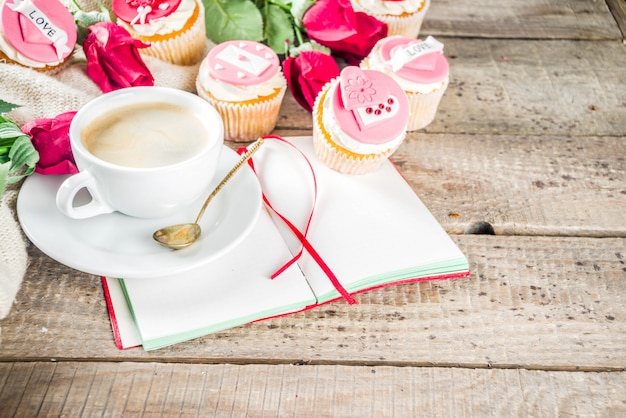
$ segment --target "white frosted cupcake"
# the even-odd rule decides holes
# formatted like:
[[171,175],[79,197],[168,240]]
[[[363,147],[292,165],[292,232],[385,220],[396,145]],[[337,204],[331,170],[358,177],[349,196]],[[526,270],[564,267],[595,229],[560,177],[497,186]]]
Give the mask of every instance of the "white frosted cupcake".
[[77,38],[76,29],[73,17],[67,8],[58,0],[32,0],[25,2],[14,0],[0,0],[0,63],[8,63],[30,68],[37,71],[51,74],[60,70],[72,56]]
[[362,12],[372,16],[388,25],[388,36],[400,35],[415,38],[419,35],[422,23],[427,12],[430,6],[430,0],[402,0],[396,1],[374,0],[351,0],[354,10]]
[[205,27],[204,7],[200,0],[153,0],[149,1],[135,0],[112,0],[112,11],[117,17],[117,23],[123,27],[134,37],[150,45],[148,48],[141,48],[140,53],[158,58],[171,63],[181,65],[189,65],[199,62],[204,56],[207,41]]
[[269,47],[256,42],[243,40],[223,42],[212,48],[207,56],[201,63],[196,81],[197,94],[215,107],[223,118],[225,130],[225,138],[233,141],[244,142],[255,140],[260,136],[269,134],[275,128],[286,87],[286,81],[282,73],[278,57]]
[[430,36],[424,41],[400,36],[383,38],[376,44],[369,54],[359,65],[364,69],[374,69],[384,72],[396,80],[404,90],[408,98],[410,107],[410,118],[408,132],[424,128],[434,120],[440,102],[449,84],[449,65],[443,53],[443,45]]
[[313,135],[315,150],[319,158],[331,168],[345,174],[365,174],[375,171],[401,144],[406,136],[406,129],[409,117],[408,104],[404,91],[392,78],[381,72],[373,70],[363,70],[354,66],[348,66],[342,70],[340,76],[327,83],[317,97],[313,109]]

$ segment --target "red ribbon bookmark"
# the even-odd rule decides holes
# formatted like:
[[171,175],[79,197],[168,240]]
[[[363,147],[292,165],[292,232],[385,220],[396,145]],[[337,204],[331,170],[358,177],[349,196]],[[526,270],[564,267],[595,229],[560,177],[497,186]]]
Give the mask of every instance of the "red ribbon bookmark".
[[[297,151],[303,157],[307,164],[312,175],[314,187],[314,202],[305,227],[304,232],[301,232],[293,223],[274,208],[264,192],[262,190],[262,197],[265,205],[275,213],[290,229],[302,244],[301,250],[271,276],[274,279],[299,259],[305,249],[329,279],[335,288],[350,305],[358,303],[342,285],[334,273],[315,249],[306,237],[312,220],[317,198],[317,182],[314,171],[308,158],[296,147],[291,143],[278,135],[269,135],[263,137],[264,140],[273,139],[289,145]],[[252,157],[248,163],[258,177]],[[245,153],[248,148],[242,147],[236,151],[240,154]]]

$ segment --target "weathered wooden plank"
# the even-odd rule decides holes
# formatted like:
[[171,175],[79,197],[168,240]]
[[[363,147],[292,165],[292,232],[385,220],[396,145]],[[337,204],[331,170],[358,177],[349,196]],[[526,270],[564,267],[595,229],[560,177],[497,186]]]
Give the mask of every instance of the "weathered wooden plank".
[[[391,158],[432,213],[449,233],[462,234],[471,231],[476,224],[487,222],[498,235],[524,235],[626,237],[626,136],[616,137],[520,136],[504,135],[448,135],[417,133],[409,133],[406,140]],[[283,136],[306,135],[310,133],[296,130],[285,130],[276,132]]]
[[[605,1],[575,0],[565,2],[557,0],[531,0],[520,2],[509,0],[438,0],[432,2],[423,24],[421,32],[425,34],[467,37],[482,37],[546,39],[618,39],[620,34]],[[97,3],[93,0],[77,0],[85,10],[97,10]],[[102,0],[103,4],[110,8],[111,0]]]
[[533,0],[521,2],[509,1],[487,0],[469,1],[440,0],[433,1],[423,24],[421,33],[426,34],[466,37],[541,39],[620,39],[621,35],[605,1],[578,0],[565,2],[556,0]]
[[[623,388],[626,383],[626,372],[560,372],[517,369],[509,370],[481,370],[457,368],[436,368],[344,366],[237,365],[111,363],[97,364],[91,363],[60,362],[53,367],[48,363],[35,363],[30,366],[37,375],[48,376],[51,369],[54,373],[48,379],[30,381],[23,387],[12,386],[0,388],[0,397],[4,399],[21,399],[23,404],[28,404],[35,413],[29,416],[45,415],[49,401],[32,395],[54,389],[53,384],[56,374],[74,374],[70,390],[82,396],[64,400],[69,403],[90,405],[95,397],[106,401],[102,408],[77,410],[80,416],[264,416],[343,417],[366,416],[384,417],[401,416],[479,416],[483,417],[546,416],[618,417],[626,414],[626,396]],[[189,375],[212,377],[191,403],[186,392],[198,392],[198,388],[185,381]],[[98,388],[109,385],[112,378],[126,391],[103,398]],[[152,396],[156,386],[178,387],[175,395],[169,391],[167,401]],[[0,363],[0,373],[8,375],[9,379],[19,379],[13,363]],[[13,404],[2,403],[0,407],[1,416],[11,416],[19,412]],[[187,405],[184,412],[178,409],[183,402]],[[74,391],[76,385],[87,390]],[[136,409],[131,405],[143,405],[143,409]]]
[[463,233],[479,222],[489,222],[496,234],[511,235],[610,236],[626,237],[626,137],[573,137],[466,135],[428,135],[412,134],[392,157],[412,187],[447,231],[451,233]]
[[[469,259],[472,274],[469,278],[419,283],[389,287],[358,295],[359,305],[350,306],[340,301],[301,313],[251,324],[151,352],[135,349],[120,351],[114,345],[100,284],[96,277],[73,272],[31,249],[31,266],[12,313],[2,323],[3,337],[0,361],[48,359],[93,359],[196,362],[358,364],[407,365],[463,365],[469,367],[504,367],[561,370],[623,370],[626,365],[626,313],[621,291],[626,269],[625,239],[476,236],[465,235],[453,237]],[[46,323],[47,333],[41,333],[41,323]]]
[[[603,136],[623,136],[626,131],[624,112],[626,104],[626,46],[620,41],[556,41],[468,39],[443,39],[451,67],[451,81],[439,107],[435,120],[422,131],[429,133],[468,134]],[[287,95],[281,108],[278,129],[311,129],[311,115],[298,106],[291,96]]]
[[626,38],[626,5],[624,1],[618,0],[606,0],[607,5],[613,16],[619,28],[623,38]]

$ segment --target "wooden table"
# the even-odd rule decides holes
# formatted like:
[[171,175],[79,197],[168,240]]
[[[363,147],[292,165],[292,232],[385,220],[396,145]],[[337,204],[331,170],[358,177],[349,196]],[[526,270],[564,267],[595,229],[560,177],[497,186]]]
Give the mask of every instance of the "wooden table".
[[[340,301],[311,311],[243,326],[148,353],[140,348],[121,351],[115,347],[99,278],[64,267],[30,245],[28,271],[11,313],[2,323],[0,354],[0,416],[139,416],[318,416],[625,416],[626,412],[626,92],[625,4],[623,0],[527,0],[434,0],[422,31],[443,41],[451,66],[451,81],[435,121],[423,131],[411,134],[393,158],[420,197],[469,258],[472,275],[465,279],[418,283],[376,290],[357,296],[359,305],[350,306]],[[276,134],[307,135],[311,133],[311,116],[286,97]]]

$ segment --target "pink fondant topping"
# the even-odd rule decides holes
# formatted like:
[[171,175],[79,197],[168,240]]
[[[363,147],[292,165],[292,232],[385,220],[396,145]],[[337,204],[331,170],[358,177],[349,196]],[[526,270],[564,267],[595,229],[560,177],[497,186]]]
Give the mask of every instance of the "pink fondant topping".
[[391,37],[386,40],[384,40],[380,49],[381,58],[389,64],[394,70],[397,75],[410,81],[427,84],[443,81],[449,75],[449,65],[445,57],[442,52],[444,46],[430,36],[426,41],[398,36],[400,37]]
[[408,102],[404,92],[397,82],[387,75],[379,71],[373,70],[363,70],[354,66],[348,66],[343,69],[339,78],[339,88],[335,90],[333,98],[333,108],[337,122],[343,131],[356,140],[368,144],[383,144],[396,138],[404,132],[408,123],[409,111]]
[[242,85],[253,85],[262,83],[270,79],[276,74],[279,69],[279,61],[278,57],[274,51],[265,45],[251,41],[228,41],[222,43],[211,49],[207,57],[208,62],[209,72],[214,78],[231,84]]
[[30,60],[43,63],[53,63],[61,61],[71,54],[76,43],[76,30],[73,17],[67,8],[57,0],[6,0],[0,9],[1,19],[1,28],[3,35],[9,44],[19,53]]
[[113,12],[123,21],[130,24],[145,24],[161,18],[166,17],[178,9],[182,0],[112,0],[112,6]]

